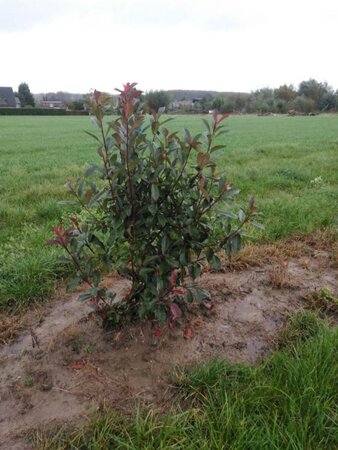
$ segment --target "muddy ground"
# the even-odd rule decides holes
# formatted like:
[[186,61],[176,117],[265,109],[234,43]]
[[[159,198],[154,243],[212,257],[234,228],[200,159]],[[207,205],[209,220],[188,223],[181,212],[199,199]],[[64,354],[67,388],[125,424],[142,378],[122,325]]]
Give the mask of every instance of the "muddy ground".
[[[210,291],[213,306],[211,310],[201,307],[193,320],[172,330],[165,330],[162,336],[158,337],[157,327],[149,325],[135,325],[111,332],[103,331],[89,303],[79,303],[76,295],[70,296],[66,294],[22,318],[15,334],[8,334],[12,339],[0,348],[0,449],[30,449],[25,440],[33,429],[61,421],[80,420],[104,404],[129,413],[138,400],[163,410],[172,401],[170,375],[175,368],[218,357],[238,362],[255,363],[274,348],[275,339],[289,314],[297,309],[308,306],[307,298],[324,287],[337,294],[338,288],[338,270],[332,263],[332,254],[327,250],[312,248],[308,245],[301,251],[289,252],[289,257],[281,257],[279,253],[264,254],[260,257],[244,259],[232,268],[219,273],[205,271],[200,281],[201,286]],[[110,279],[110,285],[122,295],[127,291],[128,285],[120,276]],[[183,329],[188,325],[194,332],[187,338],[183,338]]]

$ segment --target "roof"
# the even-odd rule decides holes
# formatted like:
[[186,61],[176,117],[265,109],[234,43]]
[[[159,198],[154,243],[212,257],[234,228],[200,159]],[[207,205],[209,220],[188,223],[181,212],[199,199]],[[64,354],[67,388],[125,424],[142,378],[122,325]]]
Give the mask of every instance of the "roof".
[[16,107],[16,102],[12,87],[0,87],[0,107]]

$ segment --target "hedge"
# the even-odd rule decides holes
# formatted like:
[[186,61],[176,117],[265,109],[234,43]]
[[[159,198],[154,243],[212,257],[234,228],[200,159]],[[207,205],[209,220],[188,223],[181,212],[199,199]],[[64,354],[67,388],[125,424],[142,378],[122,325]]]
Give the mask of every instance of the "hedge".
[[88,111],[68,111],[64,109],[42,108],[0,108],[0,115],[44,115],[49,116],[54,115],[52,116],[67,115],[88,115]]

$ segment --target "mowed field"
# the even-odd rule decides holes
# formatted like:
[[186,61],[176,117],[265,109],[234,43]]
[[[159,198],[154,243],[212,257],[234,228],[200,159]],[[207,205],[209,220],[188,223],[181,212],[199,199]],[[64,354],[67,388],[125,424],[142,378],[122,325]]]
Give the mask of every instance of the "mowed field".
[[[67,217],[74,210],[75,206],[58,202],[71,199],[63,186],[68,177],[75,179],[83,173],[88,163],[98,160],[95,141],[85,134],[84,130],[96,132],[88,117],[11,117],[1,116],[0,124],[0,304],[16,306],[48,297],[52,293],[55,279],[63,275],[63,268],[56,263],[58,250],[47,246],[47,241],[51,236],[51,227]],[[262,220],[266,230],[257,232],[252,238],[256,243],[270,242],[320,229],[333,228],[336,222],[338,173],[338,115],[321,115],[316,117],[254,116],[233,116],[227,119],[228,133],[221,137],[226,147],[215,155],[219,165],[226,173],[231,184],[242,190],[238,200],[244,205],[251,194],[256,198],[258,209],[263,213]],[[169,124],[172,129],[182,130],[186,126],[194,135],[205,129],[200,116],[178,116]]]

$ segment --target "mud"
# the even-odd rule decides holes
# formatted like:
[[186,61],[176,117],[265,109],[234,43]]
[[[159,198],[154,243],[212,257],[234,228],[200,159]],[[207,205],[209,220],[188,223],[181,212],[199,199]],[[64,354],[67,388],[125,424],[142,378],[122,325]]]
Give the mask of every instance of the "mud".
[[[128,326],[110,333],[103,331],[89,303],[80,303],[75,295],[66,301],[60,300],[45,308],[45,312],[30,328],[23,331],[17,341],[0,348],[0,449],[29,449],[25,439],[32,429],[59,421],[80,420],[104,404],[130,413],[137,400],[164,410],[171,398],[170,374],[179,366],[186,366],[213,358],[224,358],[236,362],[255,363],[273,349],[276,335],[290,313],[306,305],[303,300],[309,292],[327,287],[332,293],[338,290],[337,269],[329,267],[327,254],[323,251],[320,255],[290,260],[282,263],[277,260],[272,264],[241,271],[217,273],[205,272],[199,283],[211,293],[211,308],[200,307],[196,316],[186,323],[171,330],[166,328],[161,337],[156,337],[159,328],[150,324]],[[120,278],[112,278],[110,284],[122,297],[128,288],[126,281]],[[187,325],[192,332],[186,340],[183,336],[183,330]]]

